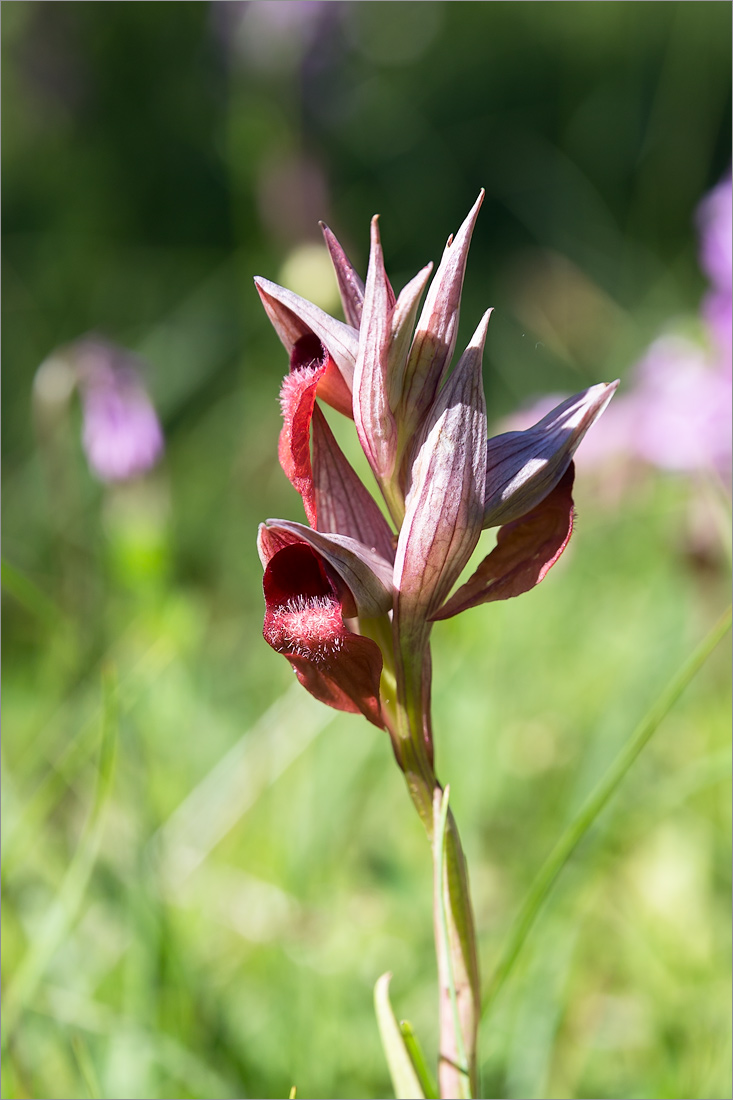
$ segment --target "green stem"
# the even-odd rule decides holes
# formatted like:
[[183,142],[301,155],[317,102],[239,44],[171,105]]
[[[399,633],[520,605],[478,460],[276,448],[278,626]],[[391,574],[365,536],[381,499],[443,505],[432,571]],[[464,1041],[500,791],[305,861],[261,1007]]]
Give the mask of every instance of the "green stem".
[[400,531],[405,515],[405,503],[404,494],[400,486],[396,471],[390,478],[379,479],[379,486],[393,522],[397,531]]
[[449,810],[438,834],[439,843],[434,843],[436,832],[435,806],[443,807],[443,793],[434,771],[430,740],[429,687],[424,681],[429,674],[426,645],[409,645],[399,634],[399,623],[395,623],[395,637],[397,656],[397,695],[393,741],[398,762],[403,771],[411,798],[424,825],[432,847],[434,878],[434,924],[439,985],[440,1039],[439,1068],[440,1096],[445,1100],[465,1100],[477,1094],[476,1054],[480,993],[475,931],[466,864],[455,820]]
[[[436,786],[434,797],[435,833],[433,845],[435,936],[441,994],[440,1006],[441,1038],[439,1075],[442,1096],[455,1096],[467,1100],[476,1094],[476,1072],[475,1057],[478,1021],[476,1006],[478,1002],[478,974],[472,913],[468,891],[466,867],[454,819],[448,807],[449,787],[443,792]],[[465,947],[473,950],[473,958],[467,957]],[[457,926],[456,919],[465,921],[462,927]]]

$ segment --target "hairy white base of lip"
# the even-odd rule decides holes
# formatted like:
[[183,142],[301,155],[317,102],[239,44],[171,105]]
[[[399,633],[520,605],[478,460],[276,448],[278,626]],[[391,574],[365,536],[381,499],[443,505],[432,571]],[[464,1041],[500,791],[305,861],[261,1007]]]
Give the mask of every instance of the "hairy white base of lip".
[[296,594],[275,611],[272,622],[267,631],[267,640],[278,652],[299,657],[317,664],[331,657],[343,648],[344,626],[339,603],[327,596],[308,597]]
[[299,594],[288,599],[284,606],[285,610],[292,613],[322,610],[330,610],[335,601],[331,597],[323,596],[307,597],[301,594]]

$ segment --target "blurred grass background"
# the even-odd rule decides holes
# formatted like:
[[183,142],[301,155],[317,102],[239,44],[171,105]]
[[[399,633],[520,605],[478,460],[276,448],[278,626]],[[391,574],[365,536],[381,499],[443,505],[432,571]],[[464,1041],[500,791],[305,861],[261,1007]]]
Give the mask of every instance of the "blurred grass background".
[[[671,318],[694,319],[705,284],[697,264],[694,209],[730,160],[730,5],[717,3],[22,3],[3,6],[3,517],[4,521],[3,974],[6,995],[3,1097],[242,1097],[390,1095],[370,1000],[377,975],[393,969],[392,999],[434,1057],[436,1022],[428,850],[384,737],[364,722],[317,705],[261,639],[261,570],[255,550],[255,525],[266,516],[303,517],[300,502],[277,467],[278,385],[287,364],[251,287],[260,273],[335,308],[320,256],[317,219],[327,220],[363,271],[370,215],[379,211],[388,269],[397,287],[440,251],[483,185],[487,193],[469,261],[460,337],[464,345],[484,307],[495,306],[484,369],[490,418],[498,419],[527,398],[624,376]],[[707,498],[701,481],[644,471],[610,486],[584,472],[579,452],[579,524],[570,552],[538,591],[437,625],[434,642],[436,750],[469,855],[485,975],[547,851],[641,716],[725,606],[729,569],[708,509],[703,552],[690,538],[691,506]],[[561,878],[482,1034],[483,1097],[730,1097],[729,675],[724,645],[685,694]],[[50,350],[93,329],[141,355],[166,432],[166,459],[146,480],[113,489],[91,479],[81,452],[77,411],[50,455],[35,440],[31,410],[32,377]]]

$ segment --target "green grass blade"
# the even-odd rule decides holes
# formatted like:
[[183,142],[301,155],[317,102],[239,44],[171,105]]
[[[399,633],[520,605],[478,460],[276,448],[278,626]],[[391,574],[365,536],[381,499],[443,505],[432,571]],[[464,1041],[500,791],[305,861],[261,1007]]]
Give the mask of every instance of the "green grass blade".
[[87,1046],[81,1035],[77,1034],[72,1037],[72,1048],[79,1071],[84,1081],[89,1097],[93,1100],[101,1100],[103,1093]]
[[402,1032],[394,1014],[389,997],[389,983],[392,976],[388,971],[378,979],[375,985],[374,995],[375,1009],[380,1036],[395,1092],[396,1100],[425,1100],[425,1094],[404,1039]]
[[539,872],[505,944],[483,1000],[482,1016],[488,1013],[515,964],[539,912],[559,874],[600,813],[617,789],[628,771],[663,720],[730,628],[732,611],[729,607],[664,690],[640,723],[606,774],[584,802],[576,816],[561,836]]
[[410,1022],[404,1019],[399,1025],[402,1036],[416,1072],[420,1080],[426,1100],[439,1100],[439,1090],[427,1064],[424,1053]]
[[3,1046],[7,1043],[23,1011],[32,999],[52,957],[78,916],[95,863],[101,842],[104,819],[103,811],[111,790],[118,728],[118,700],[116,674],[110,666],[103,674],[102,682],[103,700],[103,714],[100,753],[93,804],[78,846],[56,896],[47,913],[40,929],[19,965],[5,996],[3,1019]]
[[3,559],[0,566],[2,590],[11,595],[29,612],[41,620],[47,625],[54,626],[62,616],[61,611],[51,598],[47,596],[44,592],[19,569]]

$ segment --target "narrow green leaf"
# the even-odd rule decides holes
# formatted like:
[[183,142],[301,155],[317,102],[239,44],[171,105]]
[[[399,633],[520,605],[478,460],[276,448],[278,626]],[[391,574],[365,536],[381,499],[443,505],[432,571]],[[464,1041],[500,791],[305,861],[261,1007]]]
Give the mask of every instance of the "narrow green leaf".
[[584,802],[576,816],[563,833],[540,870],[506,941],[483,1001],[482,1012],[484,1016],[489,1012],[506,980],[513,968],[539,912],[561,871],[602,810],[615,792],[644,747],[731,626],[732,611],[729,607],[663,691],[639,724],[605,775]]
[[392,1008],[389,996],[389,985],[392,974],[387,972],[376,981],[374,993],[375,1010],[382,1044],[396,1096],[396,1100],[426,1100],[425,1093]]
[[439,1090],[427,1064],[422,1048],[410,1022],[404,1019],[399,1025],[402,1036],[416,1072],[420,1080],[426,1100],[439,1100]]
[[86,1086],[89,1097],[93,1100],[100,1100],[103,1094],[87,1045],[80,1034],[72,1036],[72,1047],[77,1065]]
[[56,625],[62,616],[60,609],[44,592],[19,569],[3,559],[0,567],[2,588],[6,592],[11,595],[29,612],[44,622],[48,626]]

